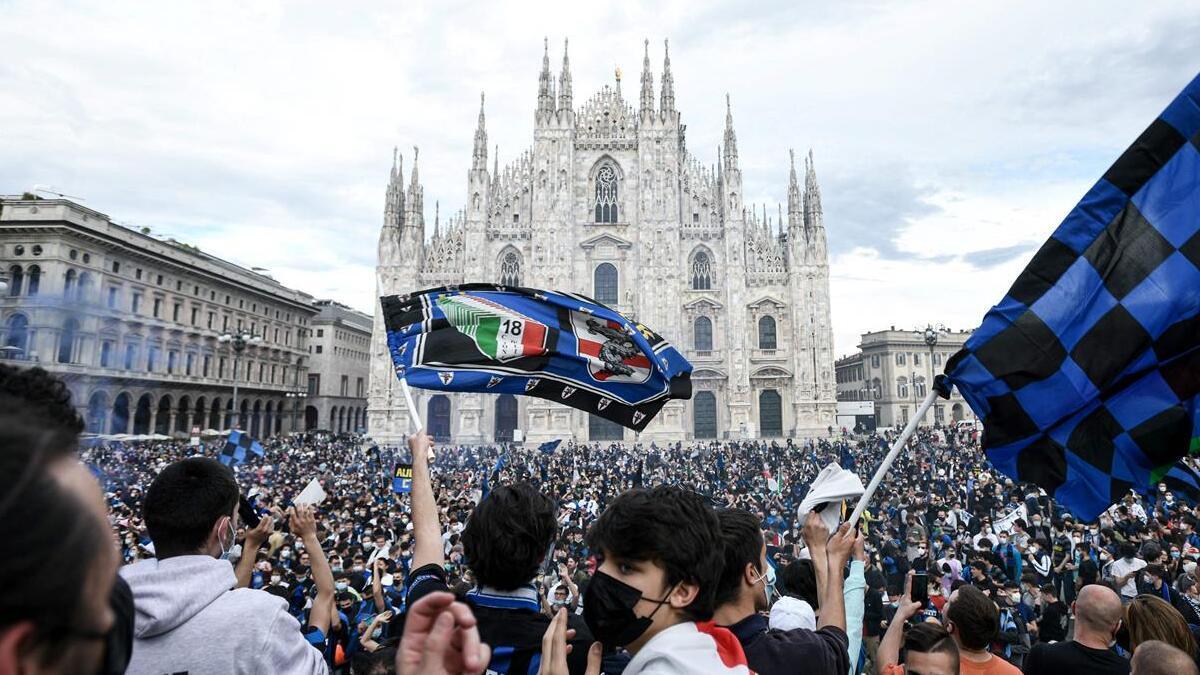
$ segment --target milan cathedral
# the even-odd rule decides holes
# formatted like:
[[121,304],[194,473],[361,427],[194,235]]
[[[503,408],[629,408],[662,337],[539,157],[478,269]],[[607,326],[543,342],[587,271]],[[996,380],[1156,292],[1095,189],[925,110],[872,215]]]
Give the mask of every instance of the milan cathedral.
[[[651,327],[675,344],[693,364],[693,399],[670,401],[638,440],[668,442],[687,439],[812,436],[834,424],[836,410],[827,250],[820,195],[811,153],[805,158],[801,183],[791,151],[786,221],[780,204],[776,216],[745,204],[731,104],[726,96],[725,132],[713,165],[703,164],[687,147],[666,47],[657,97],[647,44],[636,109],[623,98],[621,74],[577,107],[566,46],[557,78],[551,73],[548,45],[541,64],[532,146],[502,168],[495,149],[490,170],[482,94],[463,209],[442,221],[437,207],[429,233],[415,147],[406,184],[400,154],[394,155],[378,246],[377,294],[398,294],[441,285],[486,282],[583,293]],[[585,441],[634,440],[634,433],[608,421],[540,398],[414,391],[431,435],[458,443],[569,438]],[[370,433],[378,442],[396,442],[409,431],[408,410],[387,350],[384,323],[376,303],[368,404]]]

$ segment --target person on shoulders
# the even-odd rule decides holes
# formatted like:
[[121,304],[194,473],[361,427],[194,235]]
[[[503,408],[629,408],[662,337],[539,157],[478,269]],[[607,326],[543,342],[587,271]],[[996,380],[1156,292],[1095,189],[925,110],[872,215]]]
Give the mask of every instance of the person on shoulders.
[[144,518],[157,557],[127,566],[119,571],[132,589],[136,614],[134,647],[127,673],[157,675],[165,672],[212,673],[253,672],[328,673],[322,651],[333,600],[315,609],[306,633],[288,611],[288,602],[268,593],[237,586],[238,581],[228,556],[234,545],[237,528],[239,491],[231,471],[213,458],[193,457],[168,465],[154,480],[145,495]]

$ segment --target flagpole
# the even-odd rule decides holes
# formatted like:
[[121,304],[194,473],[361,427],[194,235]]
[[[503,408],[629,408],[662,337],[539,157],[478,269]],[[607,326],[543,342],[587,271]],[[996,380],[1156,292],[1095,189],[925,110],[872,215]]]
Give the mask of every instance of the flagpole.
[[927,396],[917,409],[916,412],[895,442],[872,478],[864,494],[860,497],[852,514],[847,521],[853,529],[854,527],[899,453],[916,429],[918,425],[933,404],[938,394],[937,387],[930,387]]
[[409,410],[411,422],[415,427],[414,433],[418,433],[424,428],[414,399],[410,389],[405,379],[401,379],[401,386],[406,399]]

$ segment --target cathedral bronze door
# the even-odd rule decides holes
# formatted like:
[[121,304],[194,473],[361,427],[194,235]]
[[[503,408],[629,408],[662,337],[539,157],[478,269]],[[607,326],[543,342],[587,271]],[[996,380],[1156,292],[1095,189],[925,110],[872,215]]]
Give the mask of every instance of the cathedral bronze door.
[[438,442],[449,442],[451,437],[450,412],[450,401],[447,396],[439,394],[432,396],[428,403],[427,417],[428,421],[428,433]]
[[518,403],[515,396],[508,394],[498,396],[495,407],[495,442],[512,442],[514,436],[513,431],[518,428]]

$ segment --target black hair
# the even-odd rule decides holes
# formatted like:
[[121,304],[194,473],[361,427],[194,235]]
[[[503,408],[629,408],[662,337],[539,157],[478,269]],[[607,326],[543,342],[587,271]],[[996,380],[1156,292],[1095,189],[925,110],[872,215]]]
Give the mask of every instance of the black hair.
[[164,468],[147,489],[143,505],[143,515],[148,533],[154,544],[156,556],[159,560],[182,555],[196,554],[204,544],[215,523],[223,516],[231,516],[238,501],[239,491],[231,470],[214,459],[205,457],[191,457],[173,463]]
[[51,473],[51,465],[67,454],[63,448],[74,448],[75,435],[68,430],[44,425],[38,413],[18,400],[9,399],[0,422],[0,541],[4,542],[7,553],[0,557],[0,585],[6,590],[0,594],[0,628],[27,620],[34,626],[30,644],[43,665],[51,666],[74,651],[63,647],[65,630],[75,628],[97,630],[92,612],[86,610],[87,587],[92,578],[92,566],[103,557],[104,548],[112,546],[110,532],[80,497],[60,484]]
[[939,624],[922,622],[912,626],[905,632],[903,647],[906,656],[908,652],[927,653],[925,654],[943,653],[951,655],[954,660],[953,671],[957,672],[959,665],[959,652],[957,646],[945,628]]
[[984,649],[999,633],[999,616],[997,606],[981,590],[973,586],[967,585],[959,588],[950,602],[945,615],[948,622],[953,622],[957,629],[959,642],[967,649],[976,650]]
[[[26,419],[38,419],[42,426],[56,429],[75,437],[85,429],[84,422],[72,404],[72,394],[63,381],[40,367],[21,368],[0,363],[0,410],[10,413],[19,405]],[[56,457],[75,452],[77,444],[73,441],[61,448],[47,448],[48,452],[54,453]]]
[[783,595],[794,597],[804,600],[810,604],[814,610],[820,610],[819,597],[817,591],[815,570],[811,559],[802,559],[794,561],[780,569],[777,580],[777,590]]
[[464,554],[480,584],[503,590],[513,590],[533,579],[558,531],[554,503],[527,482],[495,487],[480,503],[468,519],[461,537]]
[[759,568],[764,540],[761,531],[761,522],[757,517],[742,509],[720,509],[717,513],[724,550],[723,570],[718,583],[714,602],[718,607],[737,600],[741,589],[743,574],[748,563],[761,572]]
[[683,610],[692,620],[703,621],[710,619],[715,608],[714,598],[723,567],[724,554],[720,525],[716,513],[702,495],[676,486],[663,485],[650,488],[633,488],[617,496],[592,525],[587,534],[587,546],[594,552],[634,561],[651,561],[665,568],[667,585],[674,586],[682,582],[695,583],[699,588],[696,598]]
[[351,660],[351,672],[357,675],[387,675],[395,673],[396,647],[382,647],[373,652],[359,649]]

